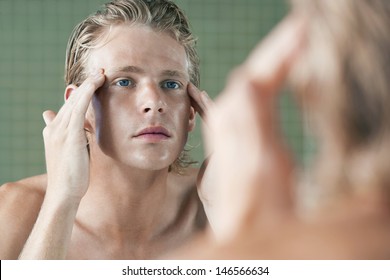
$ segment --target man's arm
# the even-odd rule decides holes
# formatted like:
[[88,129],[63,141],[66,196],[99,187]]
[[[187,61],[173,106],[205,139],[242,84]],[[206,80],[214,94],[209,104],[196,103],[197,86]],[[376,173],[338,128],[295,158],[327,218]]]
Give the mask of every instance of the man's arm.
[[58,199],[45,197],[40,213],[32,231],[18,259],[65,259],[70,242],[74,222],[78,207],[80,201],[76,200]]
[[72,231],[79,204],[86,192],[89,184],[89,157],[87,149],[87,142],[84,129],[85,115],[92,97],[96,90],[103,85],[105,79],[102,71],[88,78],[79,88],[72,88],[72,92],[60,110],[57,115],[51,111],[44,112],[44,118],[46,125],[43,133],[45,144],[46,161],[48,176],[48,183],[45,198],[37,220],[20,256],[21,259],[62,259],[66,257],[71,238]]

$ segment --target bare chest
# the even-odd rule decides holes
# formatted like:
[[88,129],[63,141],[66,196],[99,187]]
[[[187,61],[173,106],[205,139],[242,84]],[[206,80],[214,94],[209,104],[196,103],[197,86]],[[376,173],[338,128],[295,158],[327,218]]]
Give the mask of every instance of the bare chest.
[[[137,230],[126,232],[121,232],[109,233],[102,231],[85,228],[81,225],[76,223],[73,230],[71,242],[68,253],[68,259],[152,259],[161,258],[172,250],[176,249],[187,242],[205,227],[205,220],[202,219],[203,212],[199,213],[199,209],[181,209],[182,213],[178,213],[174,220],[169,223],[155,234],[144,230]],[[134,225],[134,228],[140,228],[139,225]]]

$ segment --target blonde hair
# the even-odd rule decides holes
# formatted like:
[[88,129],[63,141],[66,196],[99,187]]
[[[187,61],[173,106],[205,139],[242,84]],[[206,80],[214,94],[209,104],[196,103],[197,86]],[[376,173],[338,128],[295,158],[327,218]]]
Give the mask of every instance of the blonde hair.
[[[73,84],[79,86],[86,78],[85,68],[90,54],[91,49],[97,48],[104,42],[104,38],[111,26],[122,24],[138,24],[148,26],[159,32],[165,32],[171,36],[184,47],[189,63],[188,69],[190,80],[194,85],[199,86],[200,79],[199,68],[199,58],[196,49],[196,39],[190,30],[188,19],[180,8],[170,0],[116,0],[105,4],[103,8],[79,23],[74,29],[69,39],[66,52],[65,71],[65,83],[68,85]],[[180,173],[185,168],[194,163],[184,150],[178,159],[170,166],[170,170],[174,170]]]
[[[375,185],[383,187],[390,183],[390,36],[388,29],[390,22],[390,2],[386,0],[340,0],[336,1],[318,0],[295,0],[292,5],[295,11],[308,19],[308,33],[306,53],[301,60],[300,70],[295,73],[294,80],[301,94],[302,102],[313,118],[314,126],[320,129],[319,149],[318,180],[321,185],[343,191],[354,191]],[[323,148],[331,145],[337,152],[328,156]]]
[[196,39],[190,31],[188,20],[181,9],[175,4],[168,0],[117,0],[105,4],[103,9],[90,16],[78,24],[74,29],[69,39],[66,53],[65,76],[65,81],[67,85],[72,84],[79,85],[86,78],[84,68],[89,55],[90,49],[98,47],[107,29],[111,26],[125,23],[132,24],[139,24],[149,26],[157,31],[167,32],[183,46],[187,55],[189,62],[189,72],[191,82],[198,86],[200,81],[199,66],[199,58],[196,49]]

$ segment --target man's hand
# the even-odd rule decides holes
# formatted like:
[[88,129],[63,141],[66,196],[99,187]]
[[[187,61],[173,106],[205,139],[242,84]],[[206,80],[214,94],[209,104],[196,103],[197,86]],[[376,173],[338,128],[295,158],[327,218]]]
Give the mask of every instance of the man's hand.
[[52,111],[46,111],[42,114],[46,124],[43,132],[45,147],[47,171],[48,175],[48,194],[52,193],[56,196],[69,197],[81,200],[87,191],[89,180],[89,157],[87,147],[87,139],[84,129],[85,115],[92,97],[96,90],[103,84],[105,79],[102,70],[97,73],[87,78],[80,87],[74,89],[60,110],[57,115]]
[[210,111],[208,119],[209,133],[206,137],[206,145],[213,148],[213,185],[214,191],[213,212],[214,230],[218,239],[223,242],[228,242],[244,224],[272,224],[284,219],[294,212],[292,183],[294,179],[294,165],[289,151],[284,142],[280,129],[278,106],[279,93],[287,77],[288,72],[302,45],[301,24],[294,19],[288,19],[276,28],[274,32],[254,50],[247,60],[231,74],[225,89],[217,99],[214,108]]

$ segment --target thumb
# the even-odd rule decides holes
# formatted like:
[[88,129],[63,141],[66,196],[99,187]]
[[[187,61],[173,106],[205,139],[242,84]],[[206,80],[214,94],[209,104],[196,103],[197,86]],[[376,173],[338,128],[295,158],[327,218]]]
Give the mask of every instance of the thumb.
[[45,122],[46,125],[48,125],[53,121],[56,116],[56,113],[50,110],[47,110],[43,112],[43,118]]

